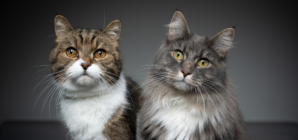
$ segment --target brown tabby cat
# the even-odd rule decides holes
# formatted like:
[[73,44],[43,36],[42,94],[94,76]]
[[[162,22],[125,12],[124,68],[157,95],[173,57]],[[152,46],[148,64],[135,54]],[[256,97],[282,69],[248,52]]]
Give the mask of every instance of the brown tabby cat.
[[[118,49],[121,24],[119,20],[112,21],[103,31],[97,30],[88,31],[84,29],[73,29],[67,20],[62,15],[57,15],[55,19],[56,45],[53,49],[50,55],[51,70],[60,88],[60,111],[62,119],[68,129],[70,137],[75,140],[131,140],[135,139],[135,113],[133,110],[133,102],[129,92],[134,83],[129,79],[126,79],[122,72],[122,58]],[[126,84],[128,80],[130,84]]]
[[168,38],[159,49],[155,57],[154,64],[147,80],[149,81],[141,95],[143,104],[142,102],[141,108],[138,114],[138,139],[165,140],[248,140],[246,133],[243,120],[237,102],[236,97],[231,91],[231,86],[226,71],[226,54],[232,42],[235,33],[233,28],[228,28],[220,32],[211,38],[199,36],[190,32],[186,21],[182,13],[177,10],[174,15],[170,24]]

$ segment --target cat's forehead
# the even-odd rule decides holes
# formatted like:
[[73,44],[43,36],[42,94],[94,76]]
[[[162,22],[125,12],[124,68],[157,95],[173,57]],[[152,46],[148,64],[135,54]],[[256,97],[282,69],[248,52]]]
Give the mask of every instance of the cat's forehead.
[[81,51],[88,52],[88,51],[92,51],[95,49],[103,49],[107,51],[112,51],[116,50],[111,46],[116,46],[110,43],[112,42],[99,30],[96,30],[76,29],[71,36],[66,39],[63,41],[63,45],[59,45],[63,48],[60,49],[65,49],[65,47],[73,47]]
[[189,52],[188,53],[200,51],[204,48],[206,47],[206,39],[207,38],[196,35],[193,35],[192,37],[187,40],[182,43],[184,44],[182,44],[185,48],[184,47],[185,52]]
[[82,29],[76,29],[73,36],[74,36],[74,40],[75,39],[77,44],[79,45],[83,45],[87,46],[88,45],[93,45],[93,43],[95,43],[101,40],[103,36],[101,31],[99,30],[90,30],[90,31],[85,29],[81,30]]
[[177,41],[171,45],[171,49],[174,50],[180,50],[184,52],[186,54],[191,55],[195,55],[199,54],[203,51],[206,50],[207,42],[208,38],[196,35],[194,35],[188,38],[183,38]]

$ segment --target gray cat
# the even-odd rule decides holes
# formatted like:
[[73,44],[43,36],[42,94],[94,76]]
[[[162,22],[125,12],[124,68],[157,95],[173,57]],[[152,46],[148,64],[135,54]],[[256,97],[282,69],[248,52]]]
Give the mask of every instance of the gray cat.
[[190,32],[186,21],[182,13],[177,11],[174,15],[170,24],[168,38],[160,48],[155,56],[154,65],[151,69],[150,76],[146,79],[150,82],[145,86],[141,96],[141,107],[138,116],[138,139],[177,140],[248,140],[242,116],[238,106],[237,100],[235,95],[232,91],[230,82],[226,73],[226,53],[232,43],[235,33],[233,28],[228,28],[220,32],[211,38],[199,36]]

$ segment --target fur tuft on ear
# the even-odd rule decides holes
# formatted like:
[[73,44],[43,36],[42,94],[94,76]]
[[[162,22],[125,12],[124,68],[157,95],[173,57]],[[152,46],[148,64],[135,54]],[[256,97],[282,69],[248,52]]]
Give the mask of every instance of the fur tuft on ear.
[[113,40],[117,40],[118,41],[120,36],[121,28],[121,24],[120,20],[116,20],[112,21],[103,31],[103,34],[107,35],[107,36]]
[[213,43],[213,47],[215,51],[220,55],[218,56],[225,57],[227,51],[230,47],[233,41],[234,36],[235,34],[235,30],[232,28],[228,28],[226,29],[225,29],[220,32],[211,38],[211,40]]
[[168,25],[169,29],[168,39],[171,40],[173,40],[177,38],[182,37],[185,35],[190,33],[186,20],[182,13],[180,11],[176,11],[174,14],[170,24]]
[[61,15],[57,15],[55,18],[54,25],[55,23],[55,30],[57,38],[57,39],[61,39],[71,34],[73,30],[72,26],[70,24],[67,20],[66,18]]

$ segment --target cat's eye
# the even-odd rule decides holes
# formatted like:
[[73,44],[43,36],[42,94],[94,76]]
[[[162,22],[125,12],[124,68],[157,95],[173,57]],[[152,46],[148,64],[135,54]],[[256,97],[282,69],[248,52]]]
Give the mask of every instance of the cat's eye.
[[209,65],[209,61],[205,59],[202,59],[198,61],[198,63],[199,67],[203,68],[208,66]]
[[174,55],[174,58],[178,60],[181,60],[184,56],[182,52],[177,50],[176,50],[173,55]]
[[66,50],[67,57],[68,56],[72,58],[79,56],[78,55],[78,51],[77,50],[73,48],[70,48]]
[[97,50],[94,54],[95,58],[101,58],[105,57],[106,53],[105,50],[99,49],[101,50]]

